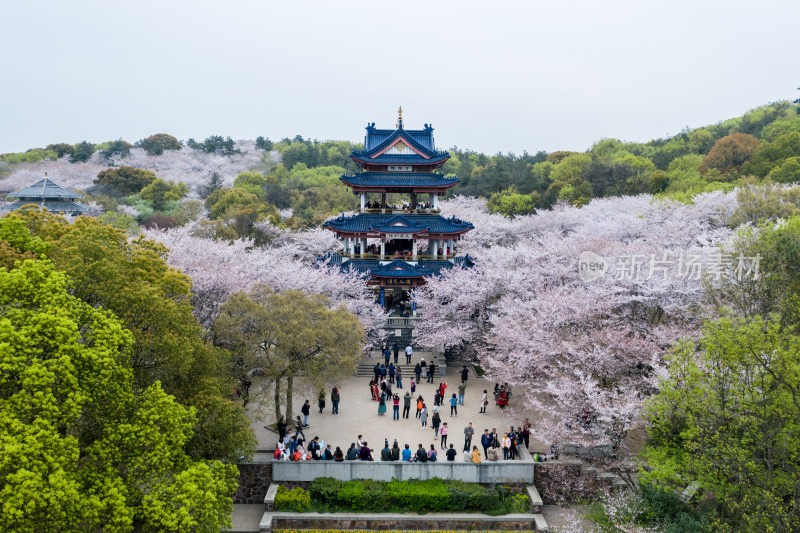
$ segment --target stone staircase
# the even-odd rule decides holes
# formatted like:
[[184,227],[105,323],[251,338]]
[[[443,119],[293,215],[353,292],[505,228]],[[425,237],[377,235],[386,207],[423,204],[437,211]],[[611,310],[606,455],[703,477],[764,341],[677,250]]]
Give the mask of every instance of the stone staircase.
[[[427,363],[434,361],[437,367],[436,373],[437,377],[444,377],[446,370],[446,364],[444,354],[439,352],[423,351],[415,351],[411,358],[412,364],[409,365],[405,364],[406,358],[403,350],[398,356],[398,367],[402,369],[402,376],[406,383],[414,374],[414,368],[417,362],[424,358]],[[382,364],[385,360],[379,350],[371,353],[369,357],[362,358],[355,371],[355,375],[359,377],[371,377],[375,374],[373,370],[376,363]],[[425,373],[421,376],[424,380]],[[393,357],[389,360],[393,363]]]

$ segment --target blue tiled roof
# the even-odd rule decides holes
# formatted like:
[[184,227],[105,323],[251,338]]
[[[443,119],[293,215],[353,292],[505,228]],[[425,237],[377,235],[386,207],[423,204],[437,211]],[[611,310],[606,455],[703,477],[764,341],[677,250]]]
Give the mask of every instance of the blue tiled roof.
[[[439,215],[401,215],[397,216],[378,214],[360,213],[354,216],[348,217],[341,216],[327,221],[322,225],[335,230],[360,233],[377,232],[399,233],[408,232],[403,230],[404,226],[413,228],[415,233],[422,231],[435,234],[454,234],[474,229],[474,225],[468,222],[462,221],[454,217],[446,218]],[[397,226],[386,229],[394,224],[402,224]]]
[[427,124],[423,130],[386,129],[376,129],[373,122],[366,127],[365,150],[370,151],[384,143],[388,139],[401,130],[414,141],[426,149],[431,152],[435,150],[433,135],[433,127]]
[[382,154],[374,158],[369,156],[366,151],[353,151],[350,155],[351,158],[371,164],[380,165],[432,165],[446,162],[450,157],[449,153],[445,152],[439,152],[427,159],[415,153],[409,155],[387,154]]
[[431,275],[432,271],[421,264],[413,265],[401,259],[397,259],[387,264],[371,269],[371,275],[378,277],[423,277]]
[[[395,143],[398,139],[403,138],[413,148],[429,157],[439,156],[447,152],[437,152],[434,147],[431,127],[429,136],[423,135],[426,130],[421,131],[405,130],[401,128],[394,130],[372,130],[381,133],[375,137],[370,131],[370,127],[368,127],[365,142],[365,151],[356,153],[362,156],[367,157],[388,148]],[[378,139],[382,140],[379,142],[374,142]],[[391,132],[385,135],[385,132]],[[421,158],[426,161],[428,159]]]
[[445,177],[441,174],[437,173],[399,173],[377,172],[362,172],[352,176],[344,175],[339,179],[349,185],[360,186],[409,187],[447,187],[452,186],[459,182],[459,179],[454,177]]
[[56,198],[61,199],[78,198],[82,198],[84,195],[63,188],[47,178],[45,178],[30,186],[7,194],[7,197],[18,198]]
[[[471,268],[474,264],[469,256],[454,257],[453,263],[447,260],[426,260],[418,261],[416,265],[412,265],[405,261],[399,259],[382,266],[377,260],[353,259],[343,262],[338,254],[327,254],[319,258],[319,262],[332,266],[339,266],[343,271],[352,270],[360,272],[366,275],[372,275],[378,277],[414,277],[439,276],[441,272],[453,268]],[[395,270],[398,266],[402,270]]]

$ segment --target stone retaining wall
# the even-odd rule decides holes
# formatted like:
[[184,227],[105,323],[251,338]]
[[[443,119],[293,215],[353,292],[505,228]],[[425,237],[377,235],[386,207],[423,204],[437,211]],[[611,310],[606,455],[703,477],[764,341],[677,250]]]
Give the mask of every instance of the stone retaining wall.
[[501,516],[475,515],[460,513],[447,514],[441,513],[433,513],[425,515],[415,515],[392,513],[365,514],[343,513],[322,514],[318,513],[265,513],[260,525],[260,533],[269,533],[276,529],[321,529],[385,531],[389,530],[466,531],[536,531],[539,524],[539,531],[546,531],[545,522],[538,520],[542,515],[524,514],[512,514]]
[[563,461],[548,461],[540,463],[535,463],[535,475],[534,484],[545,505],[556,504],[570,504],[594,499],[596,492],[602,488],[611,488],[613,476],[598,476],[597,470],[593,468],[585,468],[580,460],[565,460]]
[[241,463],[237,465],[239,471],[238,484],[238,488],[233,498],[234,504],[258,504],[263,503],[269,487],[272,482],[272,462],[262,462],[260,463]]
[[283,484],[287,481],[311,481],[319,477],[331,477],[345,481],[360,479],[371,479],[383,481],[417,479],[431,479],[435,477],[474,483],[530,484],[534,479],[534,463],[525,461],[507,461],[485,462],[478,465],[472,463],[452,462],[419,463],[350,461],[341,462],[323,461],[308,461],[302,462],[274,461],[272,471],[272,479]]

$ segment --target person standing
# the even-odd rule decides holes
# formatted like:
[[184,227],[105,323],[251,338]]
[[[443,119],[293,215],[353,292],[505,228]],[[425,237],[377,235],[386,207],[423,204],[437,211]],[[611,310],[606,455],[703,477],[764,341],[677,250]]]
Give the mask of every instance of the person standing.
[[468,425],[464,430],[465,440],[464,450],[468,452],[472,444],[472,438],[474,434],[474,430],[470,421]]
[[461,371],[461,375],[462,383],[466,383],[468,379],[469,372],[466,365],[465,365]]
[[488,457],[488,450],[491,446],[492,442],[492,438],[489,433],[488,429],[485,429],[483,434],[481,438],[481,443],[484,453],[484,457]]
[[411,345],[408,345],[405,350],[406,358],[406,364],[410,364],[411,362],[411,358],[413,354],[413,350]]
[[421,378],[422,367],[421,367],[420,363],[417,363],[414,368],[414,372],[416,379],[417,383],[419,383]]
[[423,407],[424,405],[423,398],[420,396],[418,396],[417,401],[417,408],[415,417],[419,418]]
[[306,399],[304,404],[301,408],[301,412],[304,416],[303,423],[303,427],[308,427],[308,419],[310,412],[310,401]]
[[481,401],[481,406],[480,413],[486,414],[486,409],[488,405],[488,394],[487,390],[484,390],[483,393]]
[[430,362],[432,363],[428,366],[428,382],[430,383],[434,383],[435,374],[436,366],[434,362]]
[[432,419],[432,426],[434,430],[435,436],[435,438],[438,438],[441,419],[438,412],[434,412]]
[[333,387],[331,394],[332,408],[332,414],[339,414],[339,408],[340,394],[337,387]]
[[396,371],[395,367],[393,363],[389,363],[388,369],[389,383],[393,384],[395,379],[395,371]]
[[530,431],[532,426],[528,418],[524,418],[522,429],[522,440],[523,438],[525,448],[528,449],[529,447]]
[[393,346],[393,354],[394,364],[397,365],[398,363],[399,349],[399,345],[395,342]]
[[386,409],[386,400],[387,398],[386,393],[382,392],[380,396],[378,411],[378,415],[381,416],[385,415]]
[[466,383],[462,382],[458,387],[458,404],[463,406],[464,404],[464,399],[466,387]]
[[377,361],[375,365],[373,368],[373,372],[375,377],[375,381],[378,381],[380,378],[380,365]]
[[450,416],[457,416],[457,399],[456,394],[455,395],[454,393],[450,399]]
[[391,356],[391,352],[387,345],[384,350],[383,353],[386,367],[387,366],[389,365]]
[[427,425],[427,423],[428,413],[427,408],[423,402],[420,412],[421,425],[424,429]]
[[320,390],[318,397],[318,401],[319,413],[322,413],[326,405],[325,391],[324,390]]
[[409,416],[410,407],[411,403],[411,394],[407,391],[404,396],[403,401],[404,401],[403,418],[408,418]]
[[296,418],[295,433],[295,437],[298,435],[302,435],[302,439],[305,440],[306,438],[303,432],[303,428],[304,426],[300,416],[298,415]]
[[507,433],[504,433],[504,436],[502,440],[503,456],[503,460],[508,460],[511,443],[510,439]]
[[[440,431],[441,435],[441,443],[440,445],[442,449],[446,449],[445,448],[447,444],[447,438],[449,430],[447,422],[444,422],[442,426]],[[452,443],[451,446],[452,448]]]
[[415,393],[416,383],[415,378],[412,377],[410,383],[411,394]]
[[400,367],[397,367],[395,375],[396,385],[398,389],[402,389],[402,371]]
[[393,420],[399,420],[400,416],[399,415],[399,408],[400,398],[398,394],[395,394],[393,398]]
[[281,416],[277,424],[277,428],[279,433],[279,442],[283,442],[285,438],[287,431],[287,424],[283,416]]

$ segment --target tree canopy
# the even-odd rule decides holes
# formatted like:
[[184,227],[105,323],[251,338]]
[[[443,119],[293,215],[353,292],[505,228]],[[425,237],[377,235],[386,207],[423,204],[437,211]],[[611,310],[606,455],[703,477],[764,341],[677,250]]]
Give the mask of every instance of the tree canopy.
[[217,531],[229,522],[232,494],[236,486],[236,467],[216,461],[194,460],[184,451],[196,420],[195,410],[181,406],[155,382],[137,392],[128,362],[135,339],[110,312],[92,306],[69,294],[70,282],[48,262],[27,260],[11,271],[0,268],[0,445],[4,453],[0,454],[0,530],[24,532],[61,531]]
[[[92,218],[82,217],[72,224],[65,224],[62,217],[33,209],[6,216],[2,225],[12,224],[16,232],[34,237],[18,251],[36,251],[36,238],[46,243],[48,257],[57,269],[64,271],[70,277],[72,294],[92,306],[112,311],[135,338],[128,360],[132,370],[134,383],[139,390],[158,382],[182,404],[197,407],[198,419],[209,423],[195,426],[193,437],[187,446],[195,457],[235,459],[252,451],[254,439],[241,405],[228,398],[234,386],[229,353],[206,343],[190,303],[191,285],[189,278],[166,265],[167,250],[160,244],[142,237],[130,241],[125,232]],[[25,225],[5,220],[16,219],[24,221]]]

